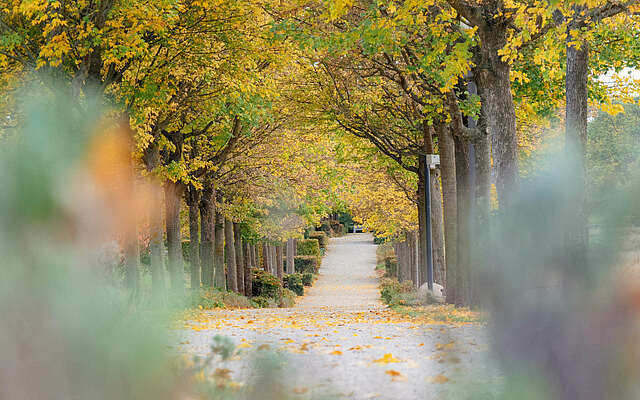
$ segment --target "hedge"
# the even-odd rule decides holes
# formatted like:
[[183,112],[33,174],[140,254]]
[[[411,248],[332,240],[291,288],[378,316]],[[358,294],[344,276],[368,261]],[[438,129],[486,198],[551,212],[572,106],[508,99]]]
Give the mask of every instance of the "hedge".
[[[321,255],[319,242],[318,239],[304,239],[298,240],[297,249],[297,256],[319,256]],[[296,270],[297,272],[297,265]]]
[[284,287],[291,290],[299,296],[304,296],[304,287],[303,283],[302,274],[298,273],[292,274],[287,274],[283,276]]
[[309,235],[309,239],[315,239],[318,241],[320,249],[325,250],[326,250],[328,245],[329,237],[325,232],[321,231],[316,231],[314,232],[310,232]]
[[394,256],[387,256],[385,259],[385,275],[389,277],[397,277],[397,272],[398,262],[396,257]]
[[314,274],[309,272],[307,272],[301,274],[302,278],[302,282],[304,286],[312,286],[314,278]]
[[261,269],[253,268],[252,271],[252,295],[255,297],[267,297],[276,299],[281,297],[283,287],[277,277]]
[[302,256],[298,255],[294,259],[295,268],[296,272],[304,274],[305,273],[310,273],[314,274],[317,273],[319,266],[319,257],[315,256]]

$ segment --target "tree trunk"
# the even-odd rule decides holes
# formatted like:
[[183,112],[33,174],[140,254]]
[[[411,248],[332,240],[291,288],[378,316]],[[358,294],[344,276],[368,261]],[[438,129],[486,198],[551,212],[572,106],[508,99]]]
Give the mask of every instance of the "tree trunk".
[[201,229],[201,247],[200,251],[201,271],[201,280],[204,287],[213,287],[214,267],[214,258],[215,214],[215,192],[211,184],[206,184],[203,191],[199,204]]
[[251,264],[252,268],[258,268],[259,264],[258,248],[255,243],[250,245],[251,260]]
[[189,210],[189,233],[190,237],[189,250],[190,276],[191,289],[195,290],[200,288],[200,280],[201,276],[200,265],[200,242],[199,238],[200,234],[199,208],[200,194],[193,186],[187,188],[185,197]]
[[[445,273],[445,254],[443,230],[442,198],[439,179],[440,175],[440,171],[437,169],[431,171],[430,184],[431,226],[432,248],[432,261],[433,265],[434,281],[439,282],[443,282]],[[427,166],[423,155],[419,156],[418,170],[418,206],[419,228],[418,234],[419,246],[418,256],[419,260],[418,277],[417,286],[420,286],[427,282],[427,245],[425,189]],[[426,154],[435,154],[433,142],[432,128],[424,123],[423,130],[424,150]]]
[[432,170],[431,183],[431,216],[432,238],[433,263],[434,275],[434,281],[440,283],[444,286],[446,275],[445,256],[443,224],[443,219],[442,198],[440,181],[441,172],[439,169]]
[[[568,159],[571,163],[569,168],[570,180],[568,189],[569,195],[567,200],[570,205],[566,239],[568,262],[578,268],[585,264],[588,245],[587,215],[586,208],[586,172],[585,165],[587,138],[588,100],[589,49],[588,44],[585,40],[580,40],[578,48],[569,42],[577,40],[570,35],[569,30],[582,28],[570,23],[567,34],[566,97],[566,117],[565,146]],[[574,6],[574,11],[577,15],[584,7]]]
[[181,201],[184,190],[184,185],[179,182],[174,182],[168,181],[165,185],[166,226],[168,253],[168,265],[172,289],[181,293],[184,289],[184,268],[183,263],[180,225],[180,213]]
[[[215,212],[214,241],[214,283],[215,287],[224,290],[226,286],[224,263],[224,216],[220,211],[216,209]],[[216,193],[216,203],[221,204],[221,193]]]
[[244,288],[245,296],[250,297],[252,296],[252,275],[251,270],[254,266],[251,254],[252,253],[252,249],[250,244],[244,241],[243,245],[243,249],[244,271],[245,274],[244,279]]
[[283,248],[281,244],[279,242],[279,244],[275,246],[276,268],[276,274],[278,278],[278,279],[282,281],[284,273],[284,270],[283,265],[284,267],[283,258]]
[[[164,298],[166,288],[164,266],[163,221],[161,212],[163,203],[162,194],[162,189],[158,182],[150,178],[152,190],[150,201],[150,241],[149,245],[150,259],[150,267],[152,283],[152,301],[157,304],[162,302]],[[155,168],[159,165],[160,158],[159,149],[155,139],[145,150],[142,158],[148,172],[151,174]]]
[[446,282],[445,289],[446,301],[451,304],[455,303],[456,295],[456,283],[458,274],[457,259],[458,234],[457,233],[457,190],[456,175],[455,144],[449,127],[444,125],[438,126],[440,142],[439,144],[440,156],[442,187],[444,204],[443,205],[446,260]]
[[287,262],[286,260],[287,272],[290,274],[295,273],[294,256],[294,239],[291,238],[287,240],[287,245],[286,254]]
[[271,263],[270,268],[273,275],[277,276],[277,259],[276,246],[274,245],[270,245],[270,249]]
[[426,163],[423,156],[419,155],[418,166],[418,184],[417,197],[418,219],[418,259],[417,268],[414,274],[417,280],[418,286],[427,281],[427,242],[426,217],[426,193],[425,189],[426,179],[425,173],[426,167]]
[[240,224],[234,222],[233,225],[234,238],[235,252],[235,258],[237,273],[237,282],[238,292],[241,294],[245,294],[244,290],[245,286],[244,282],[245,274],[245,266],[242,247],[243,248],[241,233],[240,228]]
[[266,242],[262,242],[262,267],[265,271],[270,272],[269,269],[269,246]]
[[225,247],[224,251],[226,262],[226,277],[227,289],[231,291],[238,292],[237,269],[235,255],[233,224],[229,218],[226,218],[224,223]]
[[159,186],[154,185],[152,189],[151,207],[150,236],[150,266],[152,282],[152,296],[155,303],[162,302],[164,298],[166,289],[165,285],[164,256],[164,251],[162,221],[162,192]]
[[487,131],[491,138],[491,150],[496,179],[496,187],[501,208],[509,205],[509,197],[518,181],[518,144],[516,126],[515,108],[511,91],[510,74],[510,64],[502,60],[499,53],[505,46],[509,27],[507,23],[488,23],[478,28],[478,32],[480,39],[480,59],[476,73],[478,89],[482,102],[482,111],[487,127]]
[[418,239],[417,236],[417,232],[412,231],[407,233],[407,240],[406,240],[408,256],[406,269],[404,272],[405,280],[410,280],[413,282],[414,286],[418,286],[417,266],[417,258],[416,247]]
[[458,239],[457,256],[457,271],[455,293],[455,304],[459,306],[464,306],[469,305],[470,299],[470,240],[471,230],[470,211],[472,200],[472,190],[470,182],[470,155],[469,142],[454,136],[455,144],[455,149],[457,204]]

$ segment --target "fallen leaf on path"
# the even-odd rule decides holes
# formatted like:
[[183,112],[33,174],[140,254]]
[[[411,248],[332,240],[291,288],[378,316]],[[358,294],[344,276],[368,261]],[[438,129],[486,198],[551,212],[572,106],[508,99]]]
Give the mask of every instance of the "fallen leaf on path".
[[390,353],[386,353],[382,358],[372,361],[375,363],[381,364],[396,363],[402,362],[402,360],[396,358]]
[[437,383],[441,384],[445,383],[449,381],[449,378],[448,378],[442,374],[435,375],[437,376],[432,377],[430,381],[433,383]]
[[406,380],[406,376],[405,376],[401,373],[399,371],[393,370],[388,370],[384,372],[392,377],[392,381],[402,381]]
[[453,341],[450,342],[446,344],[438,343],[437,342],[435,346],[437,350],[449,350],[453,348],[455,342]]
[[307,392],[308,390],[308,388],[304,387],[300,388],[293,388],[293,390],[292,390],[294,394],[303,394]]
[[229,379],[232,371],[230,369],[222,368],[217,368],[212,375],[218,378],[225,379]]
[[344,354],[342,352],[338,350],[335,350],[332,352],[328,354],[335,355],[340,355]]

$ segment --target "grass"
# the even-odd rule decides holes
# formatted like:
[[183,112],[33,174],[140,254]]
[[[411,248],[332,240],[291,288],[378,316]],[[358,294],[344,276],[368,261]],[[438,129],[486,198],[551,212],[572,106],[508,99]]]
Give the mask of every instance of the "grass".
[[486,322],[486,317],[483,313],[471,310],[467,308],[457,308],[453,305],[444,305],[412,306],[397,305],[391,306],[391,309],[398,313],[412,317],[426,322],[445,323],[482,323]]

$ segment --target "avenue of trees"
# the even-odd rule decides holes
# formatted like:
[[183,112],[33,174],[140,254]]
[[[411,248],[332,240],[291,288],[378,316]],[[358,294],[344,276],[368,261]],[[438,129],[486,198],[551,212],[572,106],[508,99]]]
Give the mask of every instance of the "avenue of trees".
[[[625,172],[617,166],[635,160],[628,147],[613,145],[610,131],[625,131],[625,140],[634,141],[630,119],[616,120],[625,110],[637,124],[637,83],[621,80],[614,90],[599,78],[605,73],[638,67],[640,60],[640,7],[637,0],[519,1],[416,0],[395,1],[359,0],[278,1],[272,0],[162,0],[0,1],[0,143],[18,140],[12,133],[26,120],[19,101],[24,89],[48,91],[61,84],[88,111],[90,99],[99,99],[107,114],[109,128],[98,134],[96,154],[112,154],[124,198],[144,192],[143,212],[130,216],[115,235],[123,255],[125,285],[137,293],[141,284],[140,252],[148,253],[153,295],[161,299],[168,288],[183,292],[187,278],[191,288],[214,287],[250,294],[248,268],[259,266],[260,258],[277,263],[267,267],[276,272],[293,239],[334,211],[348,211],[379,235],[400,242],[412,256],[410,278],[418,286],[426,282],[427,231],[425,154],[439,154],[441,167],[431,172],[430,200],[435,280],[445,287],[446,301],[464,306],[474,302],[472,247],[481,245],[486,236],[476,234],[478,228],[489,229],[492,216],[508,211],[514,191],[531,170],[530,151],[541,146],[539,135],[551,120],[560,121],[573,179],[567,248],[579,261],[588,251],[589,182],[601,187]],[[188,238],[189,276],[184,275],[183,242]],[[114,141],[125,147],[125,157],[115,157]],[[593,128],[588,128],[588,117],[597,113]]]

